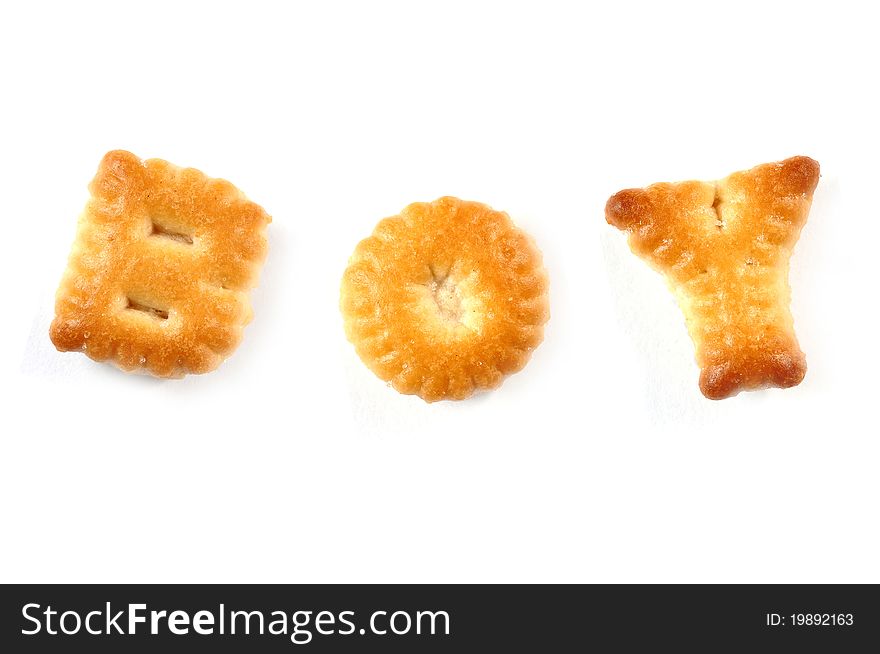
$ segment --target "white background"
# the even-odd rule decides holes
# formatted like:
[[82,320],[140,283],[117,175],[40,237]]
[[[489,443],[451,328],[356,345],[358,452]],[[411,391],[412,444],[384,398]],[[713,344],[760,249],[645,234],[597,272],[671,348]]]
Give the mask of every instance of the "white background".
[[[874,21],[854,4],[757,3],[250,3],[6,3],[0,13],[0,178],[3,188],[2,436],[0,440],[0,577],[3,581],[178,582],[514,582],[879,582],[877,379],[877,255],[878,45]],[[232,181],[272,214],[269,257],[253,299],[255,317],[239,350],[215,373],[174,382],[127,375],[77,354],[57,354],[46,336],[54,299],[91,178],[102,155],[115,147],[193,167]],[[340,277],[352,250],[380,218],[445,194],[482,201],[509,213],[542,247],[552,286],[552,320],[530,364],[497,391],[462,403],[427,404],[386,387],[363,366],[344,337],[337,305]],[[710,402],[699,395],[693,350],[680,313],[662,279],[628,251],[624,236],[604,223],[604,203],[613,191],[663,180],[707,179],[796,154],[812,155],[823,167],[812,211],[792,260],[793,313],[810,369],[802,386]]]

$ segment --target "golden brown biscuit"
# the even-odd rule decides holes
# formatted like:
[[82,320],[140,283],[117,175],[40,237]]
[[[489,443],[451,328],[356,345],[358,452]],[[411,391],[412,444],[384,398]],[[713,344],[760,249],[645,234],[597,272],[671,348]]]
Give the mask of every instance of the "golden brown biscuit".
[[774,386],[785,388],[799,384],[806,372],[806,363],[795,336],[790,308],[789,259],[807,217],[819,175],[819,163],[807,157],[799,156],[732,174],[719,182],[658,183],[643,189],[628,189],[611,196],[606,206],[606,222],[628,233],[631,250],[664,274],[683,311],[701,371],[699,388],[708,399],[722,399],[742,391]]
[[113,151],[105,155],[90,186],[91,197],[79,221],[77,234],[66,270],[56,296],[56,316],[50,328],[51,339],[59,351],[82,351],[96,361],[110,360],[126,371],[141,369],[161,377],[174,377],[211,371],[235,350],[252,315],[247,292],[255,284],[268,248],[264,232],[271,218],[229,182],[208,177],[196,169],[178,167],[160,159],[141,160],[127,151]]
[[464,399],[477,390],[499,387],[504,377],[521,369],[543,338],[543,326],[549,317],[548,284],[540,253],[529,236],[517,228],[506,214],[479,203],[444,197],[432,203],[409,204],[399,215],[381,220],[370,237],[358,243],[342,279],[341,304],[346,333],[362,360],[375,374],[405,394],[415,394],[429,402],[444,399]]

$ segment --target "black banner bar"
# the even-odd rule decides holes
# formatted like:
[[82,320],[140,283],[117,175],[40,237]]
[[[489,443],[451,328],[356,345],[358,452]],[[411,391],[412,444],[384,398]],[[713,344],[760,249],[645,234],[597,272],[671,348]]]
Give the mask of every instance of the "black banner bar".
[[880,645],[880,589],[873,585],[501,585],[485,586],[449,585],[9,585],[0,588],[0,652],[293,652],[421,652],[518,651],[551,652],[574,651],[718,651],[740,646],[749,650],[849,652]]

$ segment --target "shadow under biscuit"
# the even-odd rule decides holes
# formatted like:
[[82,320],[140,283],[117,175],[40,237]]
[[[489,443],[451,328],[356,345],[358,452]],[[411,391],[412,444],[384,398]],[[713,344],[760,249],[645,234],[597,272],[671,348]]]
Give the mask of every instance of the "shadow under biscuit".
[[631,381],[630,394],[637,394],[655,421],[662,422],[674,421],[701,411],[702,397],[693,390],[699,372],[693,356],[693,346],[688,336],[680,310],[661,276],[634,259],[627,245],[614,233],[609,231],[600,236],[607,275],[618,323],[633,345],[639,362],[645,372]]

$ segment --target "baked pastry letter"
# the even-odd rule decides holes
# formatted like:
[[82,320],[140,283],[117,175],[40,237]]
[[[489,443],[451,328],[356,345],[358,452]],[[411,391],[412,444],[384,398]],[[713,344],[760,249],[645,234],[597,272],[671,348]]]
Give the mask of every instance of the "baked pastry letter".
[[722,399],[742,391],[768,387],[786,388],[799,384],[806,373],[806,362],[795,335],[790,309],[789,258],[807,218],[819,176],[819,164],[808,157],[798,156],[780,162],[764,164],[715,182],[657,183],[646,188],[622,190],[607,200],[606,222],[626,232],[631,250],[665,276],[683,311],[701,372],[698,385],[707,399]]
[[211,371],[235,350],[252,315],[247,292],[255,284],[268,248],[264,231],[271,218],[229,182],[208,177],[196,169],[178,167],[157,158],[143,161],[127,151],[113,151],[105,155],[89,188],[92,195],[81,217],[67,268],[56,295],[56,316],[50,328],[51,339],[59,351],[81,351],[96,361],[111,361],[125,371],[142,370],[164,378]]
[[416,394],[426,401],[459,400],[500,385],[504,377],[522,369],[543,338],[544,325],[549,317],[548,282],[540,251],[528,235],[515,226],[507,214],[478,203],[445,196],[433,202],[409,204],[400,214],[380,221],[371,236],[358,243],[342,278],[340,303],[346,334],[367,367],[403,394]]

